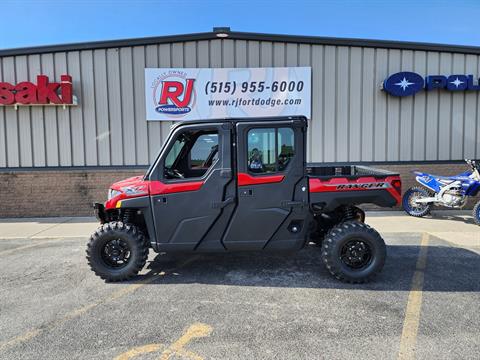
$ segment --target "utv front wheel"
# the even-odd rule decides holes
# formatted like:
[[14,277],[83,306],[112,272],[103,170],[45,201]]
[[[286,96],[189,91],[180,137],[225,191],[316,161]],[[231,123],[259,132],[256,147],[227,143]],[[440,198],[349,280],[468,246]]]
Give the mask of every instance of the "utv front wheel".
[[110,222],[98,228],[90,238],[87,248],[87,260],[93,272],[102,279],[113,282],[126,280],[136,275],[145,265],[148,255],[148,247],[144,236],[135,226],[118,222]]
[[339,280],[351,283],[363,283],[371,281],[382,269],[384,265],[386,256],[386,246],[382,238],[379,233],[369,226],[361,222],[355,221],[350,221],[339,224],[330,230],[322,244],[322,260],[331,274]]

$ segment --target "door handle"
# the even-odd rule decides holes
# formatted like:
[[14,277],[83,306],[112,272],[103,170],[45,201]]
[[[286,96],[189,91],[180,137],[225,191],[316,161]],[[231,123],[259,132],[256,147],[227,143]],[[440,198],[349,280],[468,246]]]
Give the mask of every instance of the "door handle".
[[245,197],[249,196],[253,196],[253,189],[248,189],[243,188],[239,189],[239,196]]
[[167,198],[165,197],[160,197],[162,198],[157,198],[156,201],[158,204],[167,204]]
[[218,202],[212,202],[212,208],[217,209],[222,209],[230,204],[234,203],[235,202],[235,198],[234,197],[230,197],[226,199],[226,200]]

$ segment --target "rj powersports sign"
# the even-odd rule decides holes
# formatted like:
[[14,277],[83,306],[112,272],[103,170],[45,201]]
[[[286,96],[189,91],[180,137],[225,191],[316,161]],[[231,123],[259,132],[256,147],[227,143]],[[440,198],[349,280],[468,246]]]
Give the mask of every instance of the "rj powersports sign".
[[480,90],[479,79],[475,79],[473,75],[462,75],[464,74],[446,76],[444,75],[429,75],[424,78],[420,75],[414,72],[399,72],[389,76],[383,83],[383,90],[392,95],[402,97],[412,95],[424,89],[428,91],[436,89],[445,89],[449,91],[457,91]]
[[145,69],[146,112],[148,120],[166,120],[170,121],[240,117],[281,116],[303,115],[310,119],[311,111],[311,67],[285,67],[283,68],[149,68]]
[[37,105],[74,105],[74,98],[72,92],[72,77],[69,75],[60,75],[61,82],[50,82],[48,76],[42,75],[37,75],[37,84],[25,81],[14,84],[6,82],[0,82],[0,106]]

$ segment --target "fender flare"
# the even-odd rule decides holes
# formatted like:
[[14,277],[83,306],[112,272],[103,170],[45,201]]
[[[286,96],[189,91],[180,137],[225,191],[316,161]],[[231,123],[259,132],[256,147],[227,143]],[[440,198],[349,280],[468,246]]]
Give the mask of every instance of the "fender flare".
[[157,241],[156,238],[156,231],[155,226],[151,204],[151,200],[149,196],[144,196],[128,199],[123,199],[121,203],[121,209],[136,209],[142,212],[147,229],[150,242],[153,249],[156,250]]

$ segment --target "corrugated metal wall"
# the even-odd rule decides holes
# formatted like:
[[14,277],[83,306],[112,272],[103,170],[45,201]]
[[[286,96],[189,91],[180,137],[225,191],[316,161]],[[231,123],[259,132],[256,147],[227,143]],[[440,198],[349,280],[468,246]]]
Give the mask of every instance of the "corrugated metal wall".
[[395,161],[458,160],[467,157],[480,157],[478,120],[480,103],[477,92],[451,93],[444,91],[420,92],[415,97],[395,98],[380,90],[380,84],[389,74],[404,70],[427,74],[480,74],[479,56],[471,55],[420,51],[238,40],[225,39],[69,52],[0,58],[0,80],[14,83],[27,80],[35,81],[38,74],[44,74],[58,82],[61,74],[68,73],[74,77],[74,93],[78,98],[79,106],[68,108],[40,107],[0,108],[0,167],[147,165],[155,156],[168,132],[170,123],[145,121],[144,67],[235,67],[312,66],[313,78],[313,98],[312,121],[310,125],[308,156],[310,161]]

